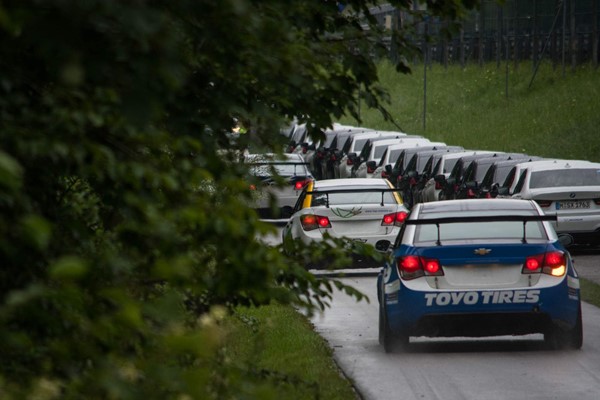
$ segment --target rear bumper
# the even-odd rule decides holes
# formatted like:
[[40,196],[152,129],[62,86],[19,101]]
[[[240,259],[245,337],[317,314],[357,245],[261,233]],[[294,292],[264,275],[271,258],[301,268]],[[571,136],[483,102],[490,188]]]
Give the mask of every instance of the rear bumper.
[[[390,328],[395,333],[406,332],[413,336],[468,336],[475,337],[511,334],[516,335],[545,332],[551,324],[558,324],[568,328],[573,327],[576,323],[580,301],[578,287],[568,287],[566,278],[555,286],[540,288],[529,288],[506,290],[482,290],[424,291],[412,290],[400,283],[393,282],[385,285],[383,297]],[[399,290],[393,290],[394,286],[399,286]]]

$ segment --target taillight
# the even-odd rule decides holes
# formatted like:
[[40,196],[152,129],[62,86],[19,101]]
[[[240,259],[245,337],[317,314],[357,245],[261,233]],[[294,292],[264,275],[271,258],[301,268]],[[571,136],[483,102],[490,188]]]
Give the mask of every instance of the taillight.
[[257,189],[255,184],[250,184],[249,187],[250,190],[255,190]]
[[401,277],[406,280],[414,279],[423,276],[440,276],[444,275],[443,271],[438,260],[415,256],[405,256],[398,259],[397,264]]
[[385,179],[389,178],[389,175],[384,171],[381,172],[381,177]]
[[331,224],[329,218],[325,216],[321,216],[317,215],[307,214],[308,215],[303,215],[300,219],[302,227],[305,231],[309,231],[314,230],[320,228],[331,228]]
[[443,188],[443,187],[441,183],[436,181],[435,184],[435,190],[442,190]]
[[535,200],[538,205],[543,208],[546,208],[550,206],[552,202],[553,201],[547,200]]
[[302,153],[305,154],[306,154],[308,150],[308,146],[307,148],[306,146],[302,148]]
[[411,186],[415,186],[417,184],[417,180],[413,177],[412,177],[409,182],[410,187]]
[[543,273],[559,277],[564,275],[566,271],[566,257],[564,253],[560,251],[554,251],[527,257],[523,266],[522,273],[526,274],[539,273]]
[[475,192],[471,189],[468,189],[467,192],[467,198],[475,198],[476,196]]
[[336,161],[337,159],[336,155],[334,154],[333,153],[330,157],[330,161]]
[[300,190],[304,188],[310,181],[310,179],[306,179],[304,180],[300,180],[295,182],[294,185],[294,189],[296,190]]
[[408,216],[408,212],[400,211],[402,212],[398,212],[384,215],[381,225],[384,226],[390,226],[394,225],[397,226],[401,226]]
[[595,199],[593,200],[596,205],[600,205],[600,198]]
[[353,160],[349,158],[348,158],[346,162],[346,165],[351,166],[353,165]]
[[485,198],[489,199],[493,197],[492,196],[490,192],[486,192],[485,194]]
[[369,166],[367,166],[367,173],[368,173],[372,174],[375,170],[376,169]]

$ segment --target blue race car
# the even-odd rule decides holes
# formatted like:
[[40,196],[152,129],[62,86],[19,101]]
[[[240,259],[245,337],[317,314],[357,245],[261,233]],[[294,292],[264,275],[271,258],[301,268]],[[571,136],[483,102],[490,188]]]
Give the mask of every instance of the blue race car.
[[476,337],[543,333],[545,342],[552,348],[581,348],[583,339],[579,280],[569,253],[563,246],[549,221],[557,219],[555,215],[545,215],[535,201],[508,199],[465,199],[416,204],[404,224],[393,247],[393,256],[378,275],[377,283],[379,306],[379,340],[386,352],[405,348],[409,343],[409,336],[445,337],[458,336]]

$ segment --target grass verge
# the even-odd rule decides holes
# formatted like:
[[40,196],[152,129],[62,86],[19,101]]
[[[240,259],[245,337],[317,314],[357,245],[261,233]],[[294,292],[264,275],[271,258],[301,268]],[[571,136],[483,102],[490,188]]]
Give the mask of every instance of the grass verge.
[[291,307],[278,305],[270,305],[255,308],[239,307],[232,316],[226,320],[228,334],[226,351],[228,358],[250,366],[262,376],[272,398],[279,399],[329,399],[333,400],[360,399],[350,381],[344,377],[332,357],[333,353],[323,338],[315,332],[306,317]]

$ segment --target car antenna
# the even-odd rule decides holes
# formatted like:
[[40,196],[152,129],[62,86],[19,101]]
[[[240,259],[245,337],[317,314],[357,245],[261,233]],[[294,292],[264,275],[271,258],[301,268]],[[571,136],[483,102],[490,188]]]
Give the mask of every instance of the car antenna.
[[437,239],[436,244],[437,246],[441,246],[440,233],[440,224],[438,223],[436,223],[437,231]]
[[522,243],[527,243],[526,234],[526,225],[527,221],[524,220],[523,223],[523,234]]
[[330,208],[329,205],[329,193],[325,193],[326,197],[326,207],[329,208]]

